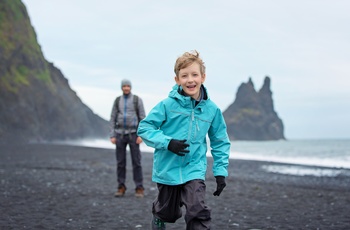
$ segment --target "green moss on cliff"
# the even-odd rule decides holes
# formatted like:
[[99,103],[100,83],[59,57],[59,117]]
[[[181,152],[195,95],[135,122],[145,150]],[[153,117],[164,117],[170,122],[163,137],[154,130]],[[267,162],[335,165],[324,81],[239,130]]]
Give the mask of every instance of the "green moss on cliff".
[[0,81],[6,89],[16,93],[19,86],[29,86],[32,78],[36,78],[50,85],[51,79],[47,64],[37,40],[35,32],[31,25],[30,20],[24,5],[20,0],[1,0],[0,3],[0,74],[1,72]]
[[29,84],[28,80],[26,76],[28,76],[29,69],[25,66],[21,65],[22,66],[18,66],[18,68],[13,71],[14,73],[14,82],[18,84],[22,84],[29,85]]
[[51,83],[51,79],[49,70],[46,68],[45,67],[44,71],[40,72],[37,73],[36,76],[38,79],[43,81],[47,83]]

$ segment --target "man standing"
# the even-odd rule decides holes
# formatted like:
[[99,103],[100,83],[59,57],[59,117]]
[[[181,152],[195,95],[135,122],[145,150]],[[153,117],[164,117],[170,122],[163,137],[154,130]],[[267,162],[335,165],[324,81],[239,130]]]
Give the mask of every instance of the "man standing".
[[110,141],[116,145],[117,174],[118,188],[117,192],[115,194],[116,197],[120,197],[124,196],[126,189],[125,181],[126,179],[126,147],[129,145],[131,156],[133,171],[133,179],[135,183],[135,197],[144,197],[143,176],[141,161],[141,154],[139,144],[143,141],[136,133],[139,123],[145,116],[145,112],[142,99],[131,93],[131,81],[124,79],[121,83],[121,87],[123,95],[116,98],[112,110],[110,122]]

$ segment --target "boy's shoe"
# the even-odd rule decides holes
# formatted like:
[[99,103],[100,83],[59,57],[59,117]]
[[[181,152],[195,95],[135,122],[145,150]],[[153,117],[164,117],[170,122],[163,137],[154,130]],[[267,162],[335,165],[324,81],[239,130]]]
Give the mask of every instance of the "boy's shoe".
[[143,198],[144,196],[144,188],[140,187],[138,188],[136,188],[135,196],[139,198]]
[[166,228],[165,222],[161,220],[154,216],[153,216],[151,224],[151,229],[154,230],[165,230]]
[[124,196],[126,190],[125,186],[119,186],[118,190],[115,194],[115,197],[120,197]]

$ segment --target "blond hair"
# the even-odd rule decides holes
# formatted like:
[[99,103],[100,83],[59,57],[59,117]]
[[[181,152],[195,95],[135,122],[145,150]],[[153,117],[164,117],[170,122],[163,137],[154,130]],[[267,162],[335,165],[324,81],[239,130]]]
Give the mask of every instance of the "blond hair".
[[197,63],[199,64],[201,74],[205,74],[205,66],[203,61],[199,56],[199,52],[195,50],[194,50],[190,52],[186,52],[181,56],[177,59],[174,68],[175,75],[178,76],[180,70],[186,68],[196,62]]

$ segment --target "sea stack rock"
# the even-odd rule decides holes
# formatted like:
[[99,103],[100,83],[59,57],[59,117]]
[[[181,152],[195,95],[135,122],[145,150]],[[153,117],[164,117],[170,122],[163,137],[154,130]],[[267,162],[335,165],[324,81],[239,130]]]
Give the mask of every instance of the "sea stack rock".
[[262,88],[257,92],[250,77],[247,83],[242,83],[238,89],[235,100],[223,113],[226,123],[229,136],[231,140],[256,140],[260,141],[267,140],[276,140],[285,139],[284,134],[284,128],[282,120],[278,116],[274,109],[272,94],[270,87],[271,83],[271,79],[266,75]]

